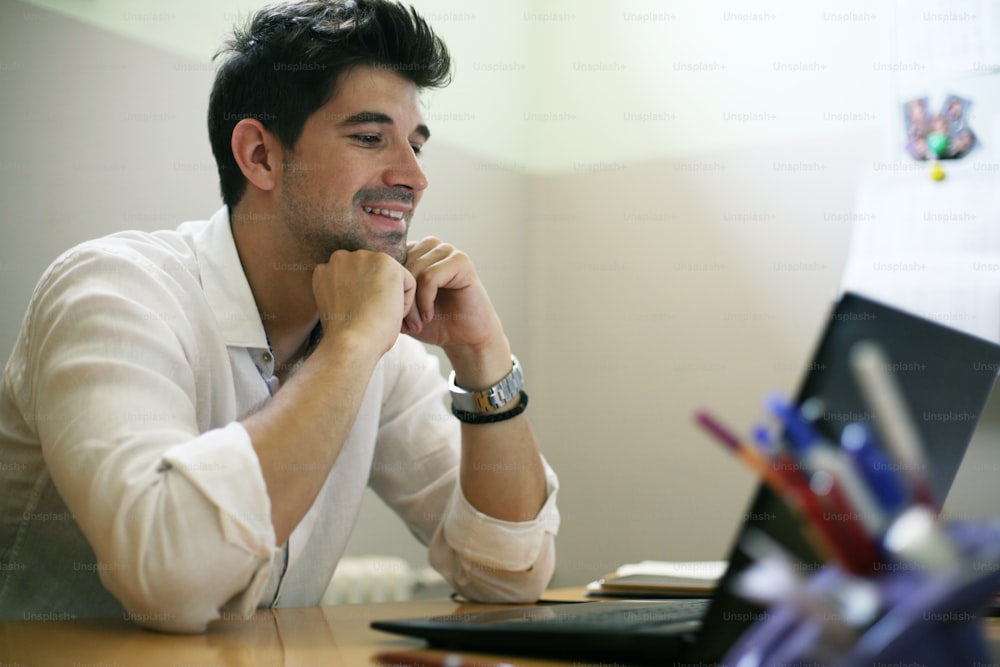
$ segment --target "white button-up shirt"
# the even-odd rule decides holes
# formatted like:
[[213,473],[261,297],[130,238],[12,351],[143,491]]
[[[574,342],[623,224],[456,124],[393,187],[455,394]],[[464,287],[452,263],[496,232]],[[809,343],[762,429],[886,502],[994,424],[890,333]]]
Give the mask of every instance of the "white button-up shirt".
[[233,241],[226,208],[207,221],[185,223],[174,231],[117,234],[77,246],[56,260],[40,280],[0,386],[0,618],[54,618],[122,614],[144,625],[172,631],[200,631],[226,608],[244,615],[257,606],[317,605],[348,540],[366,487],[371,486],[429,549],[430,562],[461,593],[476,600],[523,601],[538,597],[551,577],[559,518],[555,503],[557,479],[546,463],[549,498],[534,521],[511,523],[480,514],[466,501],[458,483],[460,429],[443,402],[447,391],[435,357],[404,334],[376,367],[353,427],[318,497],[285,545],[276,545],[268,496],[257,456],[241,420],[264,404],[279,386],[264,328]]

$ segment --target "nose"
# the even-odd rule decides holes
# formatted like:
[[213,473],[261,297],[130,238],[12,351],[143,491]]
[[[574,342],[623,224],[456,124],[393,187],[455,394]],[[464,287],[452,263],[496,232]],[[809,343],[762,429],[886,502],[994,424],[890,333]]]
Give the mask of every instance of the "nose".
[[405,187],[417,193],[427,188],[428,184],[426,176],[412,147],[407,143],[396,151],[392,161],[386,170],[384,176],[386,185],[393,187]]

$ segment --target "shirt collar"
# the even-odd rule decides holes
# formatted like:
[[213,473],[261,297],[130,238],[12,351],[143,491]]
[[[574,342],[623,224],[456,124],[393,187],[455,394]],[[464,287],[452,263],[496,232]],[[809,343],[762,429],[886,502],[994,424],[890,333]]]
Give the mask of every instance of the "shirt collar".
[[224,207],[214,214],[195,241],[195,245],[202,285],[207,300],[214,313],[222,336],[228,346],[267,349],[268,345],[266,334],[258,312],[255,300],[242,266],[232,233],[228,209]]

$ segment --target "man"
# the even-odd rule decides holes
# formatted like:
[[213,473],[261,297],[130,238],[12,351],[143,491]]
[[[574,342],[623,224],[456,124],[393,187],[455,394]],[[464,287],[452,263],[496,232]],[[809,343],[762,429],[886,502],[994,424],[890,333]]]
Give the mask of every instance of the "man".
[[[208,123],[225,205],[212,219],[153,234],[129,232],[82,244],[60,257],[41,278],[0,386],[0,452],[2,472],[0,614],[4,618],[124,615],[148,627],[177,632],[200,632],[224,611],[245,614],[260,606],[317,604],[348,539],[366,484],[371,486],[429,548],[430,561],[459,593],[478,600],[527,601],[538,598],[553,572],[557,480],[540,454],[525,412],[522,374],[497,316],[468,256],[435,239],[407,242],[409,224],[427,183],[416,156],[431,134],[420,113],[419,90],[448,83],[450,63],[446,47],[415,12],[384,0],[310,0],[266,6],[229,44],[212,92]],[[442,347],[455,371],[449,387],[421,342]],[[443,406],[450,389],[453,417]]]

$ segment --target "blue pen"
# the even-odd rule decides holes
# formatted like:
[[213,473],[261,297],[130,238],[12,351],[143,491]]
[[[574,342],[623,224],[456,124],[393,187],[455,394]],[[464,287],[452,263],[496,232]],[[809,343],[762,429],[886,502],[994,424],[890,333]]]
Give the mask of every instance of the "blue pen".
[[831,507],[822,514],[826,520],[842,525],[847,532],[841,539],[851,539],[857,548],[864,547],[864,560],[869,566],[879,560],[879,545],[889,517],[845,451],[831,444],[813,424],[823,414],[823,403],[817,399],[806,400],[800,408],[777,396],[769,400],[771,410],[780,418],[784,427],[784,434],[793,455],[810,472],[810,483],[818,495],[822,495]]
[[753,442],[765,453],[769,456],[776,456],[779,452],[778,447],[770,431],[766,425],[758,424],[753,428]]
[[[784,428],[784,435],[791,448],[794,455],[801,460],[812,447],[825,439],[805,417],[802,412],[795,406],[779,396],[772,396],[768,402],[771,410],[781,421]],[[809,407],[815,410],[818,404],[813,402]]]
[[841,436],[841,445],[851,458],[855,465],[884,510],[893,515],[902,510],[908,503],[908,495],[904,485],[898,474],[898,464],[894,464],[884,453],[874,440],[874,434],[862,423],[850,423],[844,429]]

